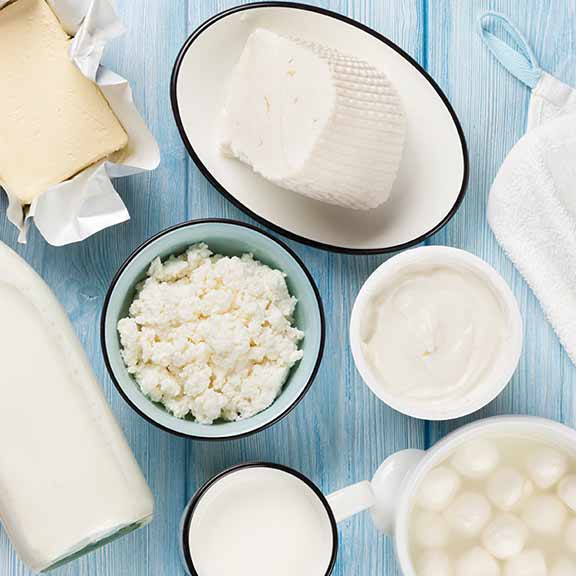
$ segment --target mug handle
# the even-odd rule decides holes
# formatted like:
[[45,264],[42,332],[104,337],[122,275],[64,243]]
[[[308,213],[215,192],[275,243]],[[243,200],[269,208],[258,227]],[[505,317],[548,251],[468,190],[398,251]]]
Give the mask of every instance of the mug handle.
[[370,482],[364,481],[340,490],[328,496],[327,500],[334,515],[336,522],[339,523],[357,514],[373,507],[376,502],[375,496]]
[[398,502],[402,493],[405,480],[410,473],[425,456],[425,451],[414,449],[406,449],[393,454],[383,462],[371,482],[365,481],[352,485],[336,492],[326,498],[337,522],[337,524],[357,514],[367,510],[371,511],[373,521],[377,529],[386,534],[393,534]]
[[426,452],[418,449],[405,449],[393,454],[383,462],[372,479],[371,487],[375,496],[375,504],[371,510],[372,519],[377,529],[385,534],[392,535],[394,531],[399,501],[404,489],[405,483],[407,478],[425,456]]

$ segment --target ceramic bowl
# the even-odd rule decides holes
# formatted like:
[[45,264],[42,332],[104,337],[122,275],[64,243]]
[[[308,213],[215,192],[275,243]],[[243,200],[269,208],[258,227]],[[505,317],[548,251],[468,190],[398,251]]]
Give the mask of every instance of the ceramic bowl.
[[[447,223],[461,204],[468,183],[468,154],[463,132],[455,112],[441,89],[420,65],[390,39],[354,20],[316,6],[287,2],[257,2],[234,7],[214,16],[200,26],[185,42],[176,61],[172,75],[171,98],[175,119],[186,148],[198,167],[220,193],[258,221],[291,238],[327,250],[358,254],[392,252],[417,244],[435,233]],[[288,37],[298,37],[335,48],[364,60],[384,72],[397,89],[407,116],[407,136],[402,162],[389,200],[373,210],[361,211],[326,204],[281,188],[267,181],[239,161],[225,157],[220,153],[215,132],[220,112],[224,104],[231,75],[251,32],[258,27],[275,31]]]
[[[101,321],[101,341],[105,362],[113,382],[122,396],[134,410],[150,422],[165,430],[179,435],[201,439],[225,439],[253,434],[277,422],[292,410],[308,391],[318,370],[323,352],[325,328],[323,309],[318,290],[310,274],[296,254],[284,244],[266,233],[250,225],[235,221],[214,219],[193,221],[170,228],[151,238],[135,250],[122,265],[112,281],[104,303]],[[184,252],[188,246],[200,242],[205,242],[214,253],[231,256],[252,253],[256,259],[285,273],[289,290],[298,300],[294,322],[306,334],[301,345],[304,352],[303,359],[292,368],[281,394],[269,408],[248,419],[235,422],[218,421],[210,425],[201,424],[191,419],[179,419],[167,411],[162,404],[155,403],[145,396],[124,365],[117,327],[118,321],[128,315],[128,308],[134,297],[136,285],[145,278],[150,263],[157,257],[163,258]]]

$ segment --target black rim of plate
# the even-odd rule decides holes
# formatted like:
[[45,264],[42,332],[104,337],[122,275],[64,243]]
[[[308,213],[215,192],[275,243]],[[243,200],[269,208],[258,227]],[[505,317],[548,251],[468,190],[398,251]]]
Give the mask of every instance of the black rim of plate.
[[[231,219],[217,218],[191,220],[170,227],[154,235],[142,243],[130,254],[117,271],[112,280],[105,297],[100,318],[100,340],[104,361],[109,375],[115,387],[127,404],[140,416],[158,428],[177,436],[206,441],[218,441],[243,438],[260,432],[274,425],[285,417],[301,402],[308,392],[317,375],[323,356],[325,344],[325,316],[321,297],[316,284],[310,272],[298,255],[286,244],[268,232],[254,225]],[[280,246],[299,266],[307,278],[314,293],[320,316],[320,341],[316,360],[306,384],[299,395],[286,409],[271,420],[252,430],[238,434],[208,437],[177,431],[161,424],[152,418],[135,405],[123,390],[113,370],[108,353],[105,328],[108,309],[111,298],[119,279],[125,270],[139,253],[148,246],[160,238],[178,229],[193,226],[199,224],[209,224],[218,223],[247,228],[266,237]]]
[[[442,229],[455,215],[463,201],[467,188],[469,176],[469,157],[464,133],[459,120],[447,97],[435,81],[419,63],[401,48],[386,37],[365,25],[346,16],[317,6],[288,2],[264,1],[237,6],[215,15],[199,26],[188,38],[179,52],[173,68],[170,87],[171,105],[179,133],[188,152],[201,172],[214,187],[235,206],[258,222],[291,239],[310,246],[331,252],[358,255],[384,254],[399,251],[419,244]],[[463,174],[461,188],[453,206],[440,222],[428,231],[414,239],[397,245],[380,248],[352,248],[324,243],[299,235],[272,222],[250,209],[220,184],[200,159],[188,137],[182,122],[177,95],[177,85],[183,61],[189,49],[199,36],[219,20],[238,12],[260,8],[276,8],[274,7],[302,10],[318,13],[341,21],[355,27],[372,36],[393,49],[418,71],[434,89],[447,109],[457,130],[462,149],[463,165]]]
[[283,465],[267,462],[249,462],[249,463],[237,465],[223,471],[215,476],[207,482],[199,489],[190,502],[187,508],[182,524],[182,538],[181,543],[183,555],[188,569],[193,576],[202,576],[195,570],[188,543],[188,539],[192,518],[197,507],[203,496],[216,484],[225,477],[235,473],[244,469],[255,468],[269,468],[281,471],[290,474],[305,484],[312,490],[322,503],[327,513],[331,526],[333,541],[333,548],[331,557],[327,571],[324,576],[329,576],[332,574],[337,558],[339,543],[337,526],[334,514],[326,498],[320,489],[307,477],[301,473],[289,467]]

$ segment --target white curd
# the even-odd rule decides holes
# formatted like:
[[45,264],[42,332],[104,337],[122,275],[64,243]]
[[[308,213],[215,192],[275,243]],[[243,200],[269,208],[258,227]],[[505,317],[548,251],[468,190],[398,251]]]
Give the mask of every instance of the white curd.
[[172,256],[163,262],[158,258],[152,262],[146,280],[137,287],[137,294],[129,309],[129,316],[118,321],[118,330],[121,338],[123,359],[144,393],[155,402],[160,402],[177,417],[193,416],[198,422],[210,424],[219,418],[230,421],[248,418],[269,407],[281,392],[290,370],[304,355],[297,345],[305,335],[292,324],[297,300],[289,293],[284,274],[265,265],[246,254],[239,258],[214,255],[205,244],[195,244],[180,256]]
[[576,458],[570,448],[547,441],[545,437],[538,437],[528,428],[515,434],[485,434],[469,438],[447,451],[423,477],[415,488],[409,530],[410,546],[415,576],[435,576],[445,570],[447,576],[576,576],[576,518],[573,507],[576,490]]

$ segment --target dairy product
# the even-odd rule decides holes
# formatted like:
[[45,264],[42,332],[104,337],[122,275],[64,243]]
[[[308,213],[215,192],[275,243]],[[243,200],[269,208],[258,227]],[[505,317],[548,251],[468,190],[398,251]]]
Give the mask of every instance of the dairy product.
[[441,548],[446,546],[450,540],[451,530],[449,525],[444,517],[437,513],[425,511],[419,511],[414,519],[414,536],[419,545],[424,548]]
[[446,509],[446,517],[454,533],[464,537],[469,538],[476,536],[480,533],[490,518],[492,512],[490,503],[483,494],[471,491],[466,491],[458,495],[453,503]]
[[488,554],[485,550],[480,547],[475,547],[463,553],[456,563],[455,576],[500,576],[500,567],[493,557]]
[[426,509],[434,511],[439,511],[445,509],[457,492],[460,486],[461,481],[459,475],[450,468],[445,466],[439,466],[428,475],[427,482],[421,486],[417,496],[420,506]]
[[568,550],[576,554],[576,518],[571,518],[566,525],[564,529],[564,542]]
[[567,557],[561,557],[553,566],[549,576],[574,576],[576,573],[576,563]]
[[567,506],[574,512],[576,512],[576,474],[567,476],[559,483],[557,492],[559,496],[566,506]]
[[384,74],[366,62],[332,49],[299,39],[288,39],[268,30],[256,29],[250,36],[232,76],[218,132],[223,153],[237,158],[251,166],[256,172],[277,185],[321,201],[357,209],[372,209],[387,200],[399,167],[405,139],[405,120],[398,94]]
[[510,514],[503,514],[498,516],[488,524],[483,533],[482,540],[485,549],[496,558],[502,560],[515,556],[522,551],[526,543],[528,532],[527,528],[522,521],[515,516]]
[[523,508],[522,515],[522,519],[529,528],[537,534],[550,536],[559,535],[564,525],[567,515],[566,509],[562,502],[554,495],[550,494],[535,494],[528,499]]
[[417,564],[419,576],[453,576],[453,568],[448,555],[440,550],[429,550],[424,553]]
[[[371,286],[372,293],[363,310],[361,324],[361,348],[372,372],[388,393],[430,410],[437,406],[453,407],[456,402],[466,400],[484,384],[492,385],[490,378],[496,378],[497,365],[502,362],[501,351],[510,335],[509,322],[503,302],[491,283],[478,271],[458,262],[442,263],[442,259],[418,262],[414,259],[380,282]],[[483,460],[471,459],[470,467],[483,465]]]
[[[576,472],[576,457],[568,445],[553,445],[544,437],[536,436],[528,426],[525,431],[517,429],[514,433],[487,433],[464,439],[443,455],[423,477],[414,491],[413,507],[409,517],[409,546],[416,576],[435,576],[435,571],[448,565],[447,574],[458,576],[551,576],[576,575],[573,568],[576,551],[576,515],[570,506],[572,485]],[[434,513],[429,511],[430,499],[421,495],[447,492],[447,478],[451,478],[450,485],[458,487],[442,508],[438,499],[433,499]],[[445,473],[450,469],[457,479]]]
[[148,522],[153,515],[153,498],[127,443],[109,408],[77,338],[62,308],[46,284],[15,254],[0,242],[0,315],[2,322],[0,333],[0,363],[2,367],[0,414],[0,518],[19,556],[33,570],[40,571],[85,551],[91,547]]
[[533,493],[534,489],[533,483],[524,476],[517,468],[510,466],[503,466],[496,470],[486,481],[486,492],[488,497],[495,506],[501,510],[508,512],[518,505],[525,498]]
[[205,244],[196,244],[178,257],[172,256],[163,262],[158,258],[151,265],[146,279],[138,288],[127,317],[118,323],[124,361],[145,394],[153,401],[160,402],[177,417],[191,415],[199,422],[209,424],[220,418],[231,421],[248,418],[270,406],[280,393],[292,366],[301,359],[303,352],[297,345],[304,335],[292,323],[297,300],[289,293],[284,274],[261,263],[248,254],[238,257],[225,257],[213,254]]
[[292,576],[296,575],[325,576],[329,568],[335,543],[329,516],[322,503],[310,487],[293,475],[277,469],[265,467],[250,467],[228,474],[214,484],[200,499],[192,514],[187,541],[194,569],[201,576]]
[[70,178],[91,164],[125,147],[129,139],[97,86],[83,75],[68,58],[69,39],[45,0],[17,0],[0,11],[0,75],[2,82],[0,93],[0,135],[0,184],[26,204],[30,203],[40,194],[50,187]]
[[497,446],[492,442],[483,439],[479,439],[474,441],[468,442],[457,449],[451,459],[451,464],[459,473],[468,478],[476,479],[480,479],[485,477],[496,468],[500,459],[500,455]]
[[527,464],[528,471],[534,483],[542,490],[546,490],[554,486],[566,472],[567,466],[567,457],[559,451],[551,448],[545,447],[533,454]]
[[504,572],[504,576],[548,576],[546,559],[543,553],[537,549],[530,549],[522,552],[518,555],[508,560],[505,566]]

